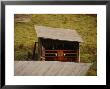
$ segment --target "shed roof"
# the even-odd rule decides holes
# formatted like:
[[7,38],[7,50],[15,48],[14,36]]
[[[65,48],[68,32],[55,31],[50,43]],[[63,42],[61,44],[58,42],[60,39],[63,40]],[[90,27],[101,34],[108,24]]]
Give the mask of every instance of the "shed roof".
[[37,37],[47,38],[52,39],[59,40],[72,41],[83,42],[82,38],[80,36],[76,31],[76,30],[65,29],[59,28],[55,28],[43,26],[37,26],[36,24],[35,28],[37,35]]

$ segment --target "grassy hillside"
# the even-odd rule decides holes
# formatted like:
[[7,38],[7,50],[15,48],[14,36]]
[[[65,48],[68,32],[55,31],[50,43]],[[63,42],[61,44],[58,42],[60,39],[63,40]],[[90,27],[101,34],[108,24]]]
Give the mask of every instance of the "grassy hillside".
[[31,56],[32,58],[32,53],[35,40],[36,42],[37,40],[37,35],[34,28],[34,25],[40,25],[52,27],[65,28],[73,29],[77,30],[77,31],[81,36],[83,38],[84,42],[80,44],[81,58],[81,62],[92,62],[93,64],[93,65],[90,70],[89,70],[87,75],[96,75],[96,67],[97,61],[96,63],[97,51],[97,32],[97,19],[96,15],[84,15],[78,14],[80,15],[66,14],[39,14],[37,15],[34,14],[26,16],[26,18],[31,19],[27,22],[20,22],[16,19],[20,17],[21,19],[24,18],[25,15],[20,15],[20,16],[15,15],[15,25],[14,36],[15,56],[15,60],[30,60]]

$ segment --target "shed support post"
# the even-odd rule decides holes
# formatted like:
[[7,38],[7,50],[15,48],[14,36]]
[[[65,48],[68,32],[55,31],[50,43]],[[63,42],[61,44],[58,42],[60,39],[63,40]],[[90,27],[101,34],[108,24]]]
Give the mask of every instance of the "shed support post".
[[79,50],[79,58],[78,62],[80,63],[80,47]]
[[40,62],[41,58],[41,45],[40,38],[38,38],[38,59]]
[[35,56],[36,44],[37,42],[34,43],[33,54],[32,59],[35,60]]

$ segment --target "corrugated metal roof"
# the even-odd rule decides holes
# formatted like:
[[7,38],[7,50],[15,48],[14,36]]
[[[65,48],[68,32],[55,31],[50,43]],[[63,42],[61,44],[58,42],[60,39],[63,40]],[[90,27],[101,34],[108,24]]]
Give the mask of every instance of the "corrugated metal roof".
[[35,29],[38,37],[46,38],[58,40],[72,41],[74,41],[83,42],[82,38],[80,36],[76,31],[76,30],[65,29],[59,28],[55,28],[43,26],[37,26],[36,24]]

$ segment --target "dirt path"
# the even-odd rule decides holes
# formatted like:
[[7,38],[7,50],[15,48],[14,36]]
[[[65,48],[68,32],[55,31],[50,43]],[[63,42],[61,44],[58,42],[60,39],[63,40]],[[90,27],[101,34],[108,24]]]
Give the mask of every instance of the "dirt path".
[[15,61],[14,70],[14,75],[17,76],[84,76],[87,72],[91,65],[91,63],[82,63],[66,62],[50,61]]

